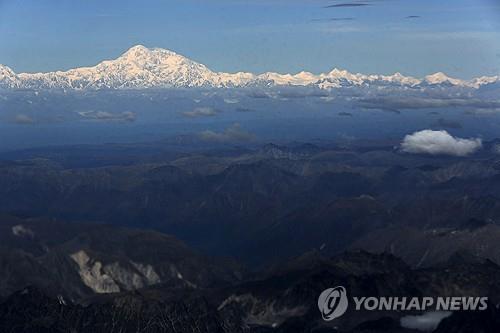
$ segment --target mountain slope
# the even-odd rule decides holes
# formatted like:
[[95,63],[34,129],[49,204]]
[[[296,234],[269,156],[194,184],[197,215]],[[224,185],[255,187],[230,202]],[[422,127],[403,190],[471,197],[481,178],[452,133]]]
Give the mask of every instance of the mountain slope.
[[211,289],[176,289],[160,285],[133,291],[95,296],[83,304],[78,304],[61,295],[51,294],[33,287],[23,288],[0,301],[0,332],[159,332],[254,333],[326,332],[361,333],[375,332],[410,333],[422,332],[402,326],[401,318],[422,313],[401,311],[355,311],[352,304],[343,316],[331,322],[323,321],[317,307],[317,297],[326,288],[337,285],[345,286],[349,294],[358,297],[369,296],[453,296],[457,295],[488,296],[491,302],[488,311],[457,311],[445,321],[433,320],[429,327],[440,325],[436,332],[499,332],[498,310],[494,305],[498,298],[500,267],[488,261],[471,263],[459,257],[443,266],[426,269],[412,269],[394,256],[387,254],[375,255],[364,252],[351,252],[332,257],[323,257],[317,253],[307,253],[267,272],[263,272],[259,279],[253,279],[230,287]]
[[243,273],[238,266],[229,261],[212,259],[199,254],[172,236],[152,231],[112,227],[107,225],[67,223],[44,219],[23,219],[7,216],[0,216],[0,292],[0,298],[30,285],[77,300],[97,294],[106,294],[134,290],[155,285],[193,289],[214,285],[227,284],[238,280]]

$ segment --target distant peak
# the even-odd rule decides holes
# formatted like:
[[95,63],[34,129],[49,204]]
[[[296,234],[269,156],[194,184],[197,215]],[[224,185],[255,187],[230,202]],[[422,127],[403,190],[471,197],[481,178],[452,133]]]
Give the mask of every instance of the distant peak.
[[15,74],[13,70],[10,67],[0,64],[0,76],[9,75],[13,75]]
[[339,68],[333,68],[335,69],[331,70],[329,74],[332,75],[345,75],[349,73],[347,70],[337,69]]
[[156,52],[161,53],[165,53],[176,54],[175,52],[167,49],[157,47],[151,48],[149,48],[143,45],[139,44],[132,47],[128,49],[125,53],[125,54],[134,53],[154,53]]
[[450,83],[455,85],[459,85],[463,83],[461,80],[449,77],[449,76],[442,72],[436,72],[436,73],[429,75],[426,76],[425,79],[428,83],[435,84]]
[[424,78],[428,81],[435,82],[442,82],[452,80],[456,80],[450,77],[446,74],[442,72],[436,72],[436,73],[428,75]]
[[2,64],[0,64],[0,65],[0,69],[12,70],[7,66]]
[[150,50],[147,47],[141,44],[137,44],[137,45],[131,47],[129,50]]
[[448,77],[445,73],[441,72],[436,72],[436,73],[428,75],[427,77],[432,78],[448,78]]
[[135,45],[127,50],[123,55],[126,56],[132,55],[149,54],[151,53],[151,50],[148,48],[142,45]]

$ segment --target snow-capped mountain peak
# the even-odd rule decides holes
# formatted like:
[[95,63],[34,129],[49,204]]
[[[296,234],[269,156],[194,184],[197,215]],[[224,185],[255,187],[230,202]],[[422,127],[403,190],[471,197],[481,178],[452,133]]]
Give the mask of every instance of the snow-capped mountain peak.
[[470,86],[476,88],[476,89],[481,87],[481,86],[490,84],[498,82],[500,82],[500,76],[496,75],[498,76],[483,76],[476,78],[475,78],[468,82]]
[[117,64],[126,64],[144,69],[152,69],[159,66],[164,67],[170,67],[173,69],[185,66],[192,66],[199,67],[207,71],[210,71],[205,66],[194,62],[187,58],[172,51],[159,48],[154,48],[150,49],[140,45],[136,45],[128,50],[116,60],[110,61]]
[[296,74],[282,74],[270,72],[259,75],[243,72],[234,73],[214,72],[204,65],[167,49],[155,48],[148,48],[142,45],[136,45],[131,48],[114,60],[106,60],[92,67],[82,67],[69,70],[44,73],[27,73],[15,74],[9,67],[0,65],[0,88],[19,89],[126,89],[197,87],[210,87],[214,88],[231,87],[240,87],[260,85],[282,85],[315,86],[325,89],[331,89],[354,86],[380,85],[391,85],[417,87],[422,84],[429,85],[440,85],[476,88],[499,81],[499,77],[483,77],[468,81],[451,78],[441,72],[427,76],[422,80],[396,73],[392,75],[374,75],[354,74],[347,71],[335,68],[330,72],[316,75],[312,73],[303,71]]
[[438,72],[433,74],[425,76],[425,81],[429,84],[434,85],[438,84],[442,84],[461,85],[465,85],[465,82],[461,80],[449,77],[445,73],[441,72]]
[[176,55],[176,53],[172,51],[165,49],[160,49],[156,48],[150,49],[144,46],[144,45],[139,44],[134,46],[133,46],[126,51],[121,57],[131,57],[138,58],[146,56],[150,56],[153,52],[154,50],[158,51],[162,51],[162,53],[166,53]]
[[85,82],[85,87],[98,88],[141,88],[164,87],[188,87],[210,85],[215,74],[206,67],[174,52],[163,49],[149,49],[141,45],[136,45],[115,60],[104,61],[93,67],[83,68],[79,68],[65,72],[57,72],[58,75],[66,78],[70,78],[69,86],[74,87],[74,83],[79,82]]
[[16,83],[17,79],[16,80],[16,75],[12,69],[6,66],[0,64],[0,87],[13,88],[15,88]]
[[12,69],[4,65],[1,65],[0,63],[0,77],[9,76],[14,76],[15,74]]

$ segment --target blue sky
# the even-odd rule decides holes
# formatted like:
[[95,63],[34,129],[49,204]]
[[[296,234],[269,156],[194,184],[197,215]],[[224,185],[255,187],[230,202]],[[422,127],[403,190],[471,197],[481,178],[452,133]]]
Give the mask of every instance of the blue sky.
[[420,76],[439,71],[461,78],[500,74],[500,0],[357,0],[353,1],[301,0],[147,0],[140,1],[92,0],[0,0],[0,63],[10,66],[17,72],[49,71],[95,64],[102,60],[116,57],[135,44],[167,48],[200,62],[217,71],[250,71],[258,73],[266,71],[293,72],[308,70],[316,73],[328,71],[335,67],[355,72],[388,74],[398,71],[408,75]]

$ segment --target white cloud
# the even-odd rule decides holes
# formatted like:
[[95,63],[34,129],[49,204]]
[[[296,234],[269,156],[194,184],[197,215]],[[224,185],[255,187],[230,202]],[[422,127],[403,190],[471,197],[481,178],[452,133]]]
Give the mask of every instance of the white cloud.
[[128,111],[119,113],[113,113],[105,111],[83,111],[78,113],[79,115],[89,120],[104,121],[126,121],[131,122],[136,120],[136,113]]
[[440,154],[458,156],[465,156],[470,154],[482,147],[482,142],[480,138],[476,138],[464,139],[451,136],[447,131],[422,130],[406,136],[401,144],[402,151],[410,153],[417,153],[437,155]]
[[191,111],[187,111],[183,113],[185,116],[194,118],[197,117],[204,117],[215,116],[220,111],[211,107],[197,107]]
[[238,99],[226,98],[225,97],[224,102],[227,104],[235,104],[239,103],[239,100]]

